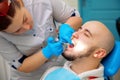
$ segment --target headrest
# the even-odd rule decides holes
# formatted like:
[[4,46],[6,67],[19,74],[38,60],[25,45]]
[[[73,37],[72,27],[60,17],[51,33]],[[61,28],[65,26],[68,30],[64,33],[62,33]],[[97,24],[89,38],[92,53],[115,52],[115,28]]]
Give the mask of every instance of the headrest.
[[120,41],[116,41],[115,44],[115,45],[112,51],[102,60],[102,64],[103,64],[105,69],[104,70],[104,75],[107,76],[112,76],[116,74],[120,67]]

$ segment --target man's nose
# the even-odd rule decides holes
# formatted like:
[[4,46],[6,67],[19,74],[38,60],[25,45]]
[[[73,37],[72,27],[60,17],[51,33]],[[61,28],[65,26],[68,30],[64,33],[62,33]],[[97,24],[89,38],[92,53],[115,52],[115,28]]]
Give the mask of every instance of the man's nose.
[[77,39],[85,33],[85,31],[83,30],[79,30],[81,31],[78,31],[74,33],[73,32],[72,38],[76,38]]
[[73,32],[72,38],[74,38],[78,39],[79,37],[78,33],[76,31],[74,34]]

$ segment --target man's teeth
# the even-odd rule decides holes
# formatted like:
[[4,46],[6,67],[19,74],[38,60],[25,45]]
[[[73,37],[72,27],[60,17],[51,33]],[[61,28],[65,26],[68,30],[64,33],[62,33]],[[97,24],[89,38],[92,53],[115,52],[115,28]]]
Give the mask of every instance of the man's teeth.
[[72,44],[74,47],[75,43],[72,39]]

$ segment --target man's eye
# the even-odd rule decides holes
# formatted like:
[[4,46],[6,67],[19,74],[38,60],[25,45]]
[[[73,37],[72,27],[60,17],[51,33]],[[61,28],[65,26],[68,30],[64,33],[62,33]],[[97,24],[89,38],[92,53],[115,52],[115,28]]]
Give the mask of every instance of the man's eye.
[[87,33],[84,33],[85,36],[89,37],[91,36]]
[[83,28],[81,27],[78,29],[81,30]]

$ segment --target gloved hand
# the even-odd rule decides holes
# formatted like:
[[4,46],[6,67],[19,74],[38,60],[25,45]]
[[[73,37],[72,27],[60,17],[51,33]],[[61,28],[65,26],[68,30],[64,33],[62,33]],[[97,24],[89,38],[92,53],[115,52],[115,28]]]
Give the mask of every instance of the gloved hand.
[[58,55],[62,54],[63,50],[63,47],[62,42],[58,41],[58,42],[55,41],[53,37],[49,37],[47,41],[47,46],[42,49],[42,52],[44,56],[48,59],[52,57],[53,56],[60,56]]
[[68,43],[72,44],[71,39],[72,35],[75,31],[70,25],[66,24],[62,24],[60,27],[59,32],[59,37],[60,41],[65,42],[63,43]]

